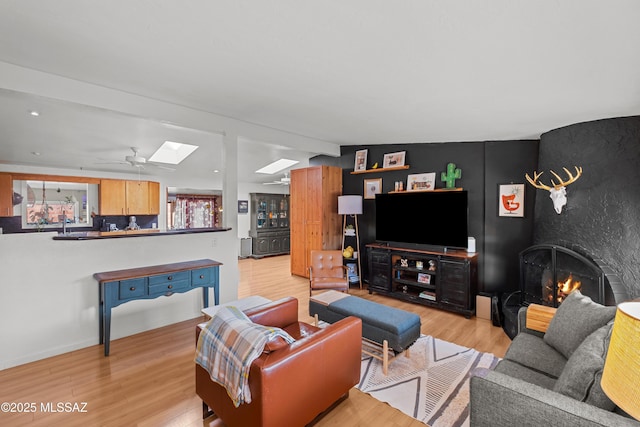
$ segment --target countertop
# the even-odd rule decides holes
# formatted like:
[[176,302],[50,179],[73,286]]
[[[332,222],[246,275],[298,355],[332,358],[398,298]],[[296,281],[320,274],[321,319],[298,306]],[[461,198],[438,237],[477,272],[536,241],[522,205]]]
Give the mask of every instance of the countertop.
[[131,230],[122,230],[106,232],[96,231],[73,232],[69,232],[66,234],[60,234],[53,237],[53,240],[93,240],[119,238],[142,237],[165,236],[170,235],[206,233],[225,231],[229,231],[231,228],[200,228],[196,229],[172,230],[149,229]]

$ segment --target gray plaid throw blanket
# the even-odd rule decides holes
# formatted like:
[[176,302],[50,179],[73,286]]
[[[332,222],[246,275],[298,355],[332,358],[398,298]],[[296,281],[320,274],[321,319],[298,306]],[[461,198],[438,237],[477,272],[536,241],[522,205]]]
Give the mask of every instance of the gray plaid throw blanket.
[[279,336],[291,343],[295,341],[288,333],[279,328],[265,326],[253,323],[241,310],[233,306],[226,306],[221,308],[207,324],[200,334],[197,345],[195,361],[207,371],[213,381],[223,386],[236,407],[243,403],[251,403],[251,395],[248,382],[249,370],[252,362],[261,355],[267,342],[272,339]]

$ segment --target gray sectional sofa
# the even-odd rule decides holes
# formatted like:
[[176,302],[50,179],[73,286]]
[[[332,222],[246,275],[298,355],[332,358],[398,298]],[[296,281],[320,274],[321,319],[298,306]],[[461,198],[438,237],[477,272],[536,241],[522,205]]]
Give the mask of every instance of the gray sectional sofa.
[[519,313],[519,333],[514,339],[504,357],[492,371],[478,373],[470,381],[470,418],[472,426],[580,426],[640,426],[639,422],[625,414],[607,397],[600,387],[600,381],[616,307],[606,307],[595,303],[576,290],[568,296],[557,310],[547,307],[532,305],[521,309]]

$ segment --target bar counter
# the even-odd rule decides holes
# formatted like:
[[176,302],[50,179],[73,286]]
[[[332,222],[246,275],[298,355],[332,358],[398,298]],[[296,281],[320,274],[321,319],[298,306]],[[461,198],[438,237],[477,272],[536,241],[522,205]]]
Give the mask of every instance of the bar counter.
[[162,231],[159,229],[122,230],[104,232],[102,231],[91,231],[69,232],[65,234],[60,234],[52,238],[55,240],[92,240],[118,238],[137,237],[164,236],[170,235],[189,234],[201,233],[222,232],[232,230],[229,228],[198,228],[196,229],[172,230]]

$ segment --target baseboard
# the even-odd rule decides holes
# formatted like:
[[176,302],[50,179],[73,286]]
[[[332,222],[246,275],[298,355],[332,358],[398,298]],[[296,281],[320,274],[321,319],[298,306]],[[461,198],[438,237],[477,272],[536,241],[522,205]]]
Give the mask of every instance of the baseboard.
[[2,361],[0,364],[0,371],[25,364],[56,356],[73,351],[96,345],[99,343],[97,337],[94,339],[78,342],[68,345],[51,348],[49,348],[45,351],[32,353],[18,358]]

